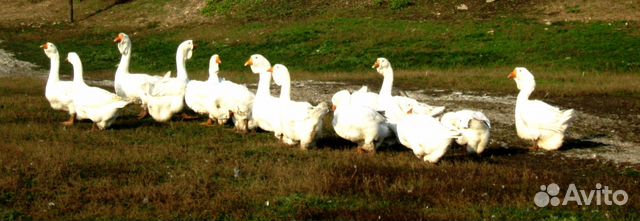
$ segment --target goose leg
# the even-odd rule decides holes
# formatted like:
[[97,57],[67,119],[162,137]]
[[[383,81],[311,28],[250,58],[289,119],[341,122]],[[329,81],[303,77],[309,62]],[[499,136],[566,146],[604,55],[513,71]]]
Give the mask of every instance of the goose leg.
[[96,123],[94,123],[93,122],[91,131],[95,131],[99,130],[99,129]]
[[65,126],[73,126],[76,121],[76,114],[72,114],[69,119],[69,120],[61,123]]

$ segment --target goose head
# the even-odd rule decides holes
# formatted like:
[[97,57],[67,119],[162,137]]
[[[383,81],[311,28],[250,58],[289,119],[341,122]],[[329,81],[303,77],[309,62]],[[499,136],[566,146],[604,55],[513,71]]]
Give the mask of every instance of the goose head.
[[391,68],[390,62],[385,58],[381,57],[379,58],[377,58],[376,61],[372,67],[373,68],[375,68],[378,73],[382,75],[384,75],[385,72],[384,71],[390,68]]
[[332,110],[335,111],[339,106],[347,104],[350,102],[351,96],[350,92],[347,90],[341,90],[333,95],[331,99],[332,105]]
[[285,66],[281,64],[275,64],[274,66],[269,69],[268,68],[268,72],[272,73],[272,77],[275,83],[279,86],[290,83],[290,74],[286,66]]
[[187,40],[185,41],[184,41],[178,46],[177,53],[178,54],[184,55],[183,60],[191,59],[193,50],[195,49],[195,45],[193,42],[193,40]]
[[217,73],[219,70],[219,64],[221,64],[222,63],[220,58],[218,54],[215,54],[211,56],[209,63],[209,73]]
[[536,84],[535,81],[533,74],[523,67],[517,67],[509,74],[508,78],[514,80],[519,90],[532,90],[534,89]]
[[118,49],[122,55],[128,55],[130,51],[131,46],[131,42],[129,36],[124,33],[119,33],[117,37],[112,41],[117,44]]
[[44,51],[46,55],[50,58],[59,57],[58,51],[56,47],[53,43],[47,42],[46,43],[40,46]]
[[81,61],[77,53],[73,52],[69,52],[66,60],[73,65],[81,64]]
[[250,66],[251,69],[254,74],[258,74],[262,72],[266,72],[271,66],[270,62],[263,56],[259,54],[253,54],[255,55],[251,55],[249,59],[245,62],[244,66]]

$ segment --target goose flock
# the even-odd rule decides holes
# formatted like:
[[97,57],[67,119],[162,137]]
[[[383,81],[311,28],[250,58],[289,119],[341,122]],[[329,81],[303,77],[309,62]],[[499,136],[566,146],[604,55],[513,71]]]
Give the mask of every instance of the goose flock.
[[[73,126],[78,120],[87,119],[93,121],[93,128],[102,130],[110,126],[124,107],[133,103],[141,105],[143,111],[137,116],[140,120],[150,115],[156,122],[168,122],[175,114],[182,113],[184,118],[190,118],[184,112],[185,106],[197,113],[207,116],[207,121],[201,124],[206,126],[221,125],[231,121],[238,132],[245,132],[259,128],[264,131],[271,132],[283,143],[290,145],[299,145],[301,149],[307,149],[321,132],[325,115],[333,111],[332,125],[336,134],[342,138],[358,144],[357,152],[374,152],[381,146],[400,144],[412,150],[417,157],[425,162],[436,163],[448,150],[453,141],[466,147],[468,153],[480,155],[487,147],[490,137],[491,122],[483,112],[468,109],[444,113],[446,107],[429,105],[405,96],[392,96],[394,76],[390,61],[385,58],[378,58],[372,67],[384,78],[379,93],[372,92],[365,86],[356,91],[340,90],[331,97],[331,107],[326,101],[316,105],[303,101],[291,100],[291,76],[286,66],[282,64],[273,65],[261,54],[251,55],[245,63],[258,78],[258,86],[255,94],[245,86],[218,77],[221,58],[216,54],[211,56],[209,64],[209,78],[205,81],[189,80],[185,62],[190,59],[196,46],[192,40],[186,40],[179,45],[176,54],[176,77],[172,77],[170,72],[162,76],[128,72],[132,49],[131,38],[122,32],[114,40],[122,56],[115,74],[113,93],[98,87],[89,86],[84,82],[82,63],[79,56],[74,52],[68,53],[67,60],[73,67],[73,81],[62,81],[59,77],[60,58],[56,46],[48,42],[41,46],[50,60],[50,71],[44,94],[53,109],[68,112],[71,117],[62,125]],[[535,87],[534,77],[526,68],[517,67],[507,77],[513,79],[520,91],[517,97],[515,112],[516,131],[519,137],[533,142],[533,149],[556,150],[562,145],[565,132],[573,116],[573,109],[561,110],[542,101],[528,99]],[[271,79],[281,88],[279,97],[270,94]]]

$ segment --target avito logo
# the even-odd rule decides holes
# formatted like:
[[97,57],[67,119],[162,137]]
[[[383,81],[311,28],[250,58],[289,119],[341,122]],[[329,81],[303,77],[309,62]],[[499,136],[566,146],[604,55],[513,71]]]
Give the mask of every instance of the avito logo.
[[540,192],[536,193],[534,197],[534,202],[537,207],[545,207],[549,205],[555,206],[564,205],[568,205],[571,201],[579,205],[593,205],[595,200],[595,205],[616,205],[620,206],[626,204],[628,200],[628,195],[626,191],[622,190],[618,190],[614,191],[610,190],[608,186],[603,186],[599,183],[596,184],[596,188],[592,190],[578,190],[574,184],[570,184],[565,193],[562,202],[559,195],[560,189],[559,185],[552,183],[548,185],[540,185]]

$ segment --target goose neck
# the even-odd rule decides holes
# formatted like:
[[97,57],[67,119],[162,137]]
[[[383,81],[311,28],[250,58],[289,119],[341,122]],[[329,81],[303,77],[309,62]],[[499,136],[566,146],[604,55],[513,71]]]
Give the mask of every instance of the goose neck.
[[128,74],[129,72],[130,57],[130,53],[123,53],[121,57],[121,59],[116,72],[116,75],[124,74]]
[[73,80],[74,84],[86,85],[83,79],[83,70],[82,63],[78,62],[79,63],[72,63],[73,69]]
[[59,56],[57,53],[50,58],[50,70],[49,74],[48,81],[59,81],[59,71],[60,61]]
[[392,92],[393,78],[394,78],[393,71],[391,67],[387,68],[382,71],[383,78],[383,82],[380,90],[379,95],[387,96],[391,96]]
[[290,95],[291,88],[291,84],[290,81],[286,81],[282,82],[280,94],[280,98],[284,100],[291,100]]
[[176,58],[177,74],[177,78],[179,79],[186,80],[184,81],[188,80],[188,78],[186,69],[185,65],[186,61],[185,51],[184,53],[183,51],[176,54]]
[[265,96],[269,96],[270,94],[270,81],[271,77],[269,72],[265,71],[261,71],[260,73],[259,71],[259,79],[258,86],[256,94],[256,97],[261,96],[259,97]]

